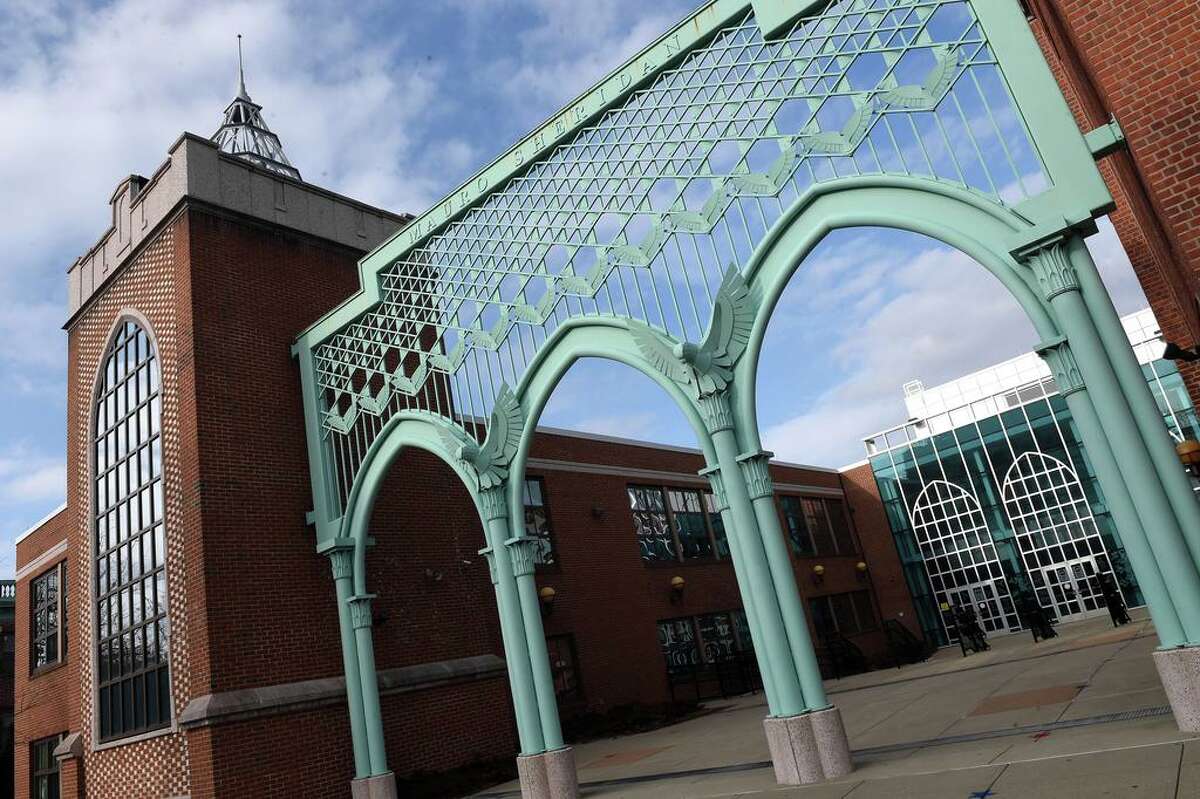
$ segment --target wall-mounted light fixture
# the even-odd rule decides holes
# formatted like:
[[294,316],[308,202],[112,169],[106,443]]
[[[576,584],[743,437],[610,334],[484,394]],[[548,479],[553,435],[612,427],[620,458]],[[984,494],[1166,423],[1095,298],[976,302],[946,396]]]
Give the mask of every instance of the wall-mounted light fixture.
[[604,519],[606,515],[606,510],[601,504],[594,504],[591,509],[591,515],[595,520],[600,521]]
[[858,578],[864,581],[867,577],[868,569],[868,564],[864,561],[858,561],[855,566]]
[[1180,360],[1186,362],[1191,362],[1200,360],[1200,347],[1189,349],[1181,347],[1173,342],[1167,342],[1162,357],[1168,360]]
[[557,592],[552,586],[545,586],[538,591],[538,595],[541,609],[543,614],[547,616],[552,613]]
[[1186,470],[1195,477],[1200,477],[1200,442],[1192,439],[1188,439],[1176,445],[1176,451]]
[[825,567],[820,564],[812,566],[812,579],[815,584],[820,585],[824,579]]
[[686,582],[684,578],[680,576],[673,576],[670,581],[670,600],[672,604],[676,604],[682,600]]

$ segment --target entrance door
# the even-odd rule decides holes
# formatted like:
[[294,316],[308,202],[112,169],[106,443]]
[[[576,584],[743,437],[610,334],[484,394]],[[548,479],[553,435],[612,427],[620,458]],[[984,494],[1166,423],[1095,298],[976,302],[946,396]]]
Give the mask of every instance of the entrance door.
[[[1011,631],[1005,619],[1005,614],[1012,614],[1014,610],[1005,582],[1001,580],[991,580],[947,591],[948,602],[953,606],[963,607],[968,606],[973,608],[980,624],[987,633],[1007,633]],[[953,618],[949,617],[949,624],[953,625]]]
[[1094,558],[1089,557],[1043,569],[1051,609],[1055,612],[1060,621],[1071,621],[1088,617],[1106,609],[1105,601],[1099,587],[1098,572]]

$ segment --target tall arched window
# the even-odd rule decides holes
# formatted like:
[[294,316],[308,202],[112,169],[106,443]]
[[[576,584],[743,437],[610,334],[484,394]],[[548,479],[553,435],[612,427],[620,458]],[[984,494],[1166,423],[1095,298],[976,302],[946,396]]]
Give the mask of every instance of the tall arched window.
[[1011,466],[1004,478],[1003,490],[1004,502],[1039,603],[1063,619],[1104,610],[1105,605],[1101,581],[1109,581],[1119,591],[1105,545],[1076,472],[1061,460],[1040,452],[1024,452]]
[[956,637],[952,606],[973,607],[985,629],[990,632],[1018,628],[1019,623],[993,540],[978,500],[966,489],[945,480],[933,480],[926,485],[912,506],[913,527],[938,604],[942,609],[943,621],[951,638]]
[[113,740],[163,727],[170,723],[167,602],[165,559],[159,365],[153,343],[138,323],[126,322],[118,328],[102,360],[95,410],[95,505],[94,534],[97,640],[98,716],[100,741]]

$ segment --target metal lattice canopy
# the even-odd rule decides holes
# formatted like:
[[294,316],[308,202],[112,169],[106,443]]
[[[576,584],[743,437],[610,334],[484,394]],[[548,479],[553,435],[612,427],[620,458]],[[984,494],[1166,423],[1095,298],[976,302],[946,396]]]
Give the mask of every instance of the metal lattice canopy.
[[[363,457],[388,420],[401,411],[432,413],[479,435],[499,396],[519,386],[544,344],[569,320],[592,316],[634,320],[685,341],[704,337],[718,288],[731,265],[741,269],[792,203],[822,184],[885,175],[951,185],[1003,207],[1033,209],[1068,172],[1048,170],[1011,92],[1015,80],[1000,63],[982,17],[1009,0],[838,0],[829,4],[714,0],[567,107],[361,262],[362,291],[314,325],[298,340],[309,420],[310,447],[329,484],[329,519],[340,514]],[[754,11],[779,29],[766,39]]]

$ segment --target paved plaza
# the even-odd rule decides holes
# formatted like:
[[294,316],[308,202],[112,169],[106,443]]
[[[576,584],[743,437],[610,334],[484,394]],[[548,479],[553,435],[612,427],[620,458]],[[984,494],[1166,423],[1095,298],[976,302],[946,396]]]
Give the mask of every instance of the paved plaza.
[[[765,709],[761,695],[707,704],[704,716],[653,732],[585,743],[576,748],[582,797],[760,797],[764,799],[900,799],[1042,797],[1161,797],[1172,799],[1200,796],[1200,738],[1177,731],[1150,656],[1158,641],[1144,613],[1134,615],[1134,623],[1114,630],[1106,617],[1062,626],[1059,638],[1035,645],[1026,633],[992,640],[992,651],[963,657],[958,649],[943,649],[926,663],[826,682],[832,700],[842,709],[857,769],[844,780],[800,788],[781,788],[775,784],[761,724]],[[515,782],[487,790],[483,796],[518,796]]]

